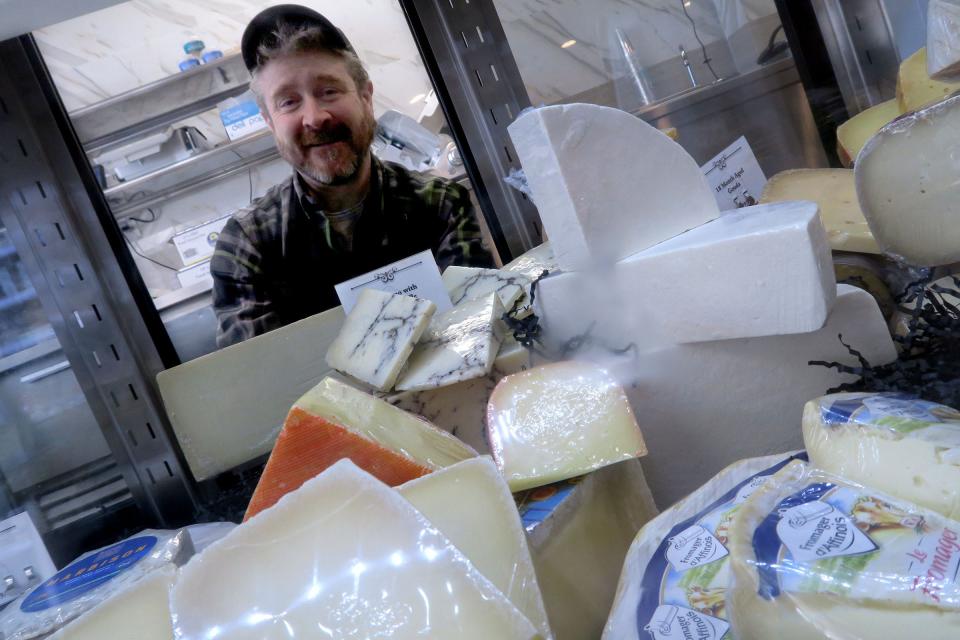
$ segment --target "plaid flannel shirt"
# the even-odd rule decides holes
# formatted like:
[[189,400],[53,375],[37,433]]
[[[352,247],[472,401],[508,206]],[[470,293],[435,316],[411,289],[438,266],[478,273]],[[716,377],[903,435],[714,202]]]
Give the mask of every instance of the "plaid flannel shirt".
[[483,245],[480,230],[467,190],[455,183],[410,172],[398,165],[372,158],[371,186],[353,230],[352,252],[341,251],[333,241],[327,219],[306,194],[297,172],[233,215],[220,234],[211,263],[214,309],[218,320],[217,343],[221,347],[233,344],[339,305],[333,285],[429,248],[434,253],[441,270],[452,264],[488,267],[493,265],[492,256]]

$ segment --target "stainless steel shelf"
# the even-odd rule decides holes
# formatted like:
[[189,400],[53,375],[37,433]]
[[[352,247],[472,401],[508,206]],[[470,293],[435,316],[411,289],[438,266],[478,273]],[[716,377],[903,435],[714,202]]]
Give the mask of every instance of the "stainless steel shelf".
[[159,80],[93,105],[85,107],[70,114],[75,129],[88,154],[139,136],[160,130],[179,120],[210,109],[224,99],[238,95],[247,90],[250,78],[240,55],[234,54],[179,74]]
[[157,171],[104,190],[104,195],[115,216],[121,217],[125,214],[149,207],[165,199],[244,170],[279,157],[272,135],[267,129],[191,157]]

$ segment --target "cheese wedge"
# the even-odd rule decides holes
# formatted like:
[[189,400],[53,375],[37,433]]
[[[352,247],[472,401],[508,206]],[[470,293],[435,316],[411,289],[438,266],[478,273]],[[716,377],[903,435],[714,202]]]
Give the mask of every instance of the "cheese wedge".
[[193,559],[183,570],[171,593],[171,608],[175,617],[178,639],[195,640],[218,637],[233,640],[277,640],[291,638],[389,638],[393,640],[436,638],[526,640],[542,637],[521,612],[422,514],[394,491],[345,459],[290,494],[274,507],[238,527]]
[[456,438],[419,418],[329,376],[299,399],[290,412],[248,506],[245,519],[249,519],[273,505],[284,496],[345,457],[389,486],[395,486],[456,462],[475,456],[476,452]]
[[936,79],[952,79],[956,80],[955,76],[960,72],[960,4],[955,0],[929,0],[927,7],[927,72],[930,77]]
[[727,599],[737,640],[807,640],[811,638],[852,638],[945,640],[960,635],[960,586],[957,581],[957,567],[960,562],[960,522],[949,520],[933,512],[839,478],[794,461],[775,474],[739,508],[730,527],[728,548],[734,580]]
[[503,378],[491,395],[487,412],[488,436],[493,457],[514,492],[577,476],[616,462],[646,455],[647,449],[623,389],[609,373],[594,365],[578,362],[563,362],[534,368]]
[[861,211],[856,191],[853,171],[848,169],[796,169],[780,172],[772,177],[765,186],[760,199],[760,203],[767,203],[797,200],[808,200],[817,203],[821,219],[832,250],[879,254],[880,250]]
[[828,395],[808,402],[804,410],[803,421],[804,442],[812,464],[826,471],[866,485],[938,512],[949,518],[960,519],[960,413],[949,407],[897,394],[844,393]]
[[387,391],[391,389],[400,371],[429,322],[436,308],[432,302],[407,296],[401,296],[371,289],[364,289],[360,294],[354,307],[348,315],[341,331],[327,352],[326,360],[331,367],[348,374],[380,390]]
[[484,297],[464,302],[435,317],[418,342],[396,384],[397,391],[423,390],[447,386],[460,382],[484,376],[490,372],[504,337],[505,329],[502,318],[504,309],[497,294],[491,293]]
[[960,88],[960,82],[944,82],[932,79],[928,74],[927,67],[927,50],[924,46],[901,63],[897,79],[896,96],[900,112],[905,113],[914,111],[932,103],[943,99]]
[[849,119],[837,128],[837,152],[843,166],[849,168],[853,166],[857,156],[867,140],[875,134],[885,125],[901,114],[899,104],[896,99],[891,99],[868,108]]
[[464,554],[478,570],[498,588],[534,625],[545,639],[551,637],[550,627],[516,503],[501,475],[490,458],[483,456],[464,461],[401,485],[396,489]]
[[[639,118],[620,110],[589,104],[566,104],[533,109],[522,113],[508,128],[558,263],[563,270],[575,270],[624,258],[718,217],[719,209],[712,192],[696,162],[681,146]],[[613,157],[631,161],[610,161]]]
[[960,142],[960,95],[904,116],[886,126],[866,144],[859,156],[855,170],[856,189],[862,211],[879,246],[885,252],[914,266],[929,267],[960,261],[960,185],[956,178],[956,150]]
[[531,280],[519,273],[493,269],[486,269],[453,265],[445,269],[441,277],[453,304],[456,306],[468,301],[485,297],[492,293],[496,293],[505,311],[510,311],[513,307],[515,302],[523,295],[524,287],[528,287]]
[[98,605],[51,636],[49,640],[102,640],[106,638],[113,640],[172,640],[174,635],[169,604],[169,592],[177,576],[176,567],[168,566],[159,569]]

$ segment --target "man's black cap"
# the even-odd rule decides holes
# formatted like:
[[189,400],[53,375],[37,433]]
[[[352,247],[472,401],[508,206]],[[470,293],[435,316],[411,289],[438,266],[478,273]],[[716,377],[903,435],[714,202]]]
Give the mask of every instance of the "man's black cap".
[[242,57],[248,70],[252,72],[258,63],[257,51],[261,45],[275,38],[274,33],[282,22],[297,27],[317,27],[321,29],[331,50],[345,50],[355,53],[354,49],[342,32],[320,13],[301,5],[285,4],[270,7],[262,11],[251,20],[242,35],[241,46]]

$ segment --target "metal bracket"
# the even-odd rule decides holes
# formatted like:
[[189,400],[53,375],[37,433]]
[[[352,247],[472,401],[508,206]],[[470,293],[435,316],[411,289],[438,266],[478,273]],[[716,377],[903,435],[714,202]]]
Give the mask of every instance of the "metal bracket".
[[454,138],[461,152],[468,174],[501,258],[505,262],[544,241],[536,208],[528,198],[503,182],[512,168],[519,169],[520,164],[506,128],[530,101],[492,0],[399,0],[403,9]]

